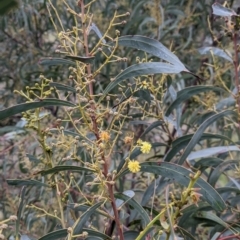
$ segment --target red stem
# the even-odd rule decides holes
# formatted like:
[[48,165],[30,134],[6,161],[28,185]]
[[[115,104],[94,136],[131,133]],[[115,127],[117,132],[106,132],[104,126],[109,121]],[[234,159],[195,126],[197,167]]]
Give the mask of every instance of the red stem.
[[[236,102],[238,106],[238,116],[239,114],[240,115],[240,94],[239,96],[240,90],[239,79],[238,72],[238,68],[239,62],[238,53],[237,38],[238,36],[236,32],[234,32],[233,39],[234,48],[235,56],[234,64],[235,76],[235,85],[237,89],[237,95]],[[240,116],[238,118],[239,127],[238,125],[239,129],[240,127]]]
[[[107,183],[109,195],[111,200],[111,204],[113,209],[116,224],[119,236],[120,236],[120,240],[124,240],[123,232],[122,230],[118,212],[115,201],[113,187],[114,186],[109,183]],[[84,0],[78,0],[78,5],[81,9],[82,28],[83,32],[84,43],[84,47],[86,56],[89,56],[88,39],[87,30],[85,26],[85,14],[84,9],[85,11],[84,4]],[[99,144],[101,143],[101,139],[100,139],[98,126],[96,120],[96,114],[95,116],[96,109],[95,104],[91,104],[91,110],[92,108],[93,112],[91,115],[91,117],[93,125],[93,130],[97,140],[98,145]],[[105,158],[104,153],[102,153],[102,158],[105,163],[104,164],[104,171],[103,169],[104,174],[108,181],[112,180],[107,177],[108,173],[108,162]],[[92,81],[89,85],[89,96],[91,100],[92,100],[94,92],[93,89],[93,85]],[[91,73],[91,69],[90,65],[87,65],[87,71],[89,78],[92,74]]]

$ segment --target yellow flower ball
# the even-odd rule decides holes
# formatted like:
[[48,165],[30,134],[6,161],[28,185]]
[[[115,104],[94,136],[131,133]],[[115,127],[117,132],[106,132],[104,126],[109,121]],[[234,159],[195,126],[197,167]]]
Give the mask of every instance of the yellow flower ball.
[[149,153],[150,152],[152,147],[150,143],[148,142],[142,142],[141,145],[142,145],[140,149],[142,153]]
[[135,160],[131,160],[131,162],[130,160],[128,164],[128,168],[131,172],[135,173],[139,172],[141,167],[140,166],[139,162]]
[[103,141],[108,142],[110,140],[110,136],[108,132],[104,131],[103,130],[100,134],[100,139]]

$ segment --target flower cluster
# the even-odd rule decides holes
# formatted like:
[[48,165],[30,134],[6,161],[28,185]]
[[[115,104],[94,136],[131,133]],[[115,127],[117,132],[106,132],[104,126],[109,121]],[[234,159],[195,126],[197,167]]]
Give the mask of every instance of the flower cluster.
[[139,142],[137,142],[140,147],[141,152],[147,154],[151,151],[152,145],[148,142],[140,140],[137,141]]
[[110,139],[110,134],[106,131],[102,131],[100,134],[100,139],[105,142],[108,142]]
[[139,172],[141,167],[140,166],[139,162],[135,160],[130,160],[132,161],[129,161],[128,165],[128,169],[132,172],[134,173]]

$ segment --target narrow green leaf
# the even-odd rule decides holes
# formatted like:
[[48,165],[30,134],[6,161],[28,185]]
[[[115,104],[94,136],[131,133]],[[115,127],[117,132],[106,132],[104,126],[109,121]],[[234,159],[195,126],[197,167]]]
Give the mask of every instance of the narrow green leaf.
[[[187,146],[194,135],[195,134],[190,134],[178,138],[172,143],[172,147],[165,156],[163,160],[164,161],[168,162],[175,156],[176,156],[179,151]],[[208,133],[203,133],[198,142],[203,141],[201,140],[213,139],[228,140],[226,141],[232,142],[231,139],[230,139],[223,135]]]
[[151,102],[151,94],[149,90],[147,89],[139,89],[133,93],[132,96],[137,97],[141,100],[143,100],[147,102],[149,105]]
[[233,96],[235,96],[231,94],[230,96],[219,101],[216,105],[216,111],[219,111],[224,109],[229,108],[234,105],[235,105],[236,101]]
[[194,236],[185,229],[178,226],[177,225],[177,229],[181,234],[184,238],[185,239],[189,239],[196,240],[196,238],[194,238]]
[[194,216],[198,218],[210,220],[216,223],[221,225],[227,229],[229,229],[229,225],[223,221],[223,220],[211,212],[205,211],[200,211],[196,213],[195,214]]
[[[87,211],[91,206],[87,205],[72,203],[67,205],[69,206],[68,207],[74,210],[74,211],[78,211],[83,212]],[[101,211],[98,209],[96,209],[96,213],[97,213],[106,217],[109,217],[109,214],[103,211]]]
[[115,198],[125,200],[123,201],[127,201],[127,205],[128,204],[131,206],[135,209],[136,209],[138,213],[141,217],[143,219],[144,225],[145,227],[150,221],[150,219],[147,213],[141,205],[136,201],[132,198],[129,197],[124,194],[120,193],[116,193],[114,194]]
[[219,154],[232,151],[240,151],[240,148],[238,146],[234,145],[235,146],[223,146],[213,147],[202,149],[198,151],[191,152],[188,157],[188,161],[189,161],[200,158],[207,157],[217,154]]
[[238,91],[236,87],[231,91],[232,92],[228,95],[230,96],[219,101],[216,105],[216,111],[219,111],[223,109],[229,109],[229,107],[233,106],[235,104],[236,100],[234,97],[237,93]]
[[234,10],[224,7],[220,4],[216,2],[212,5],[213,13],[214,14],[219,16],[226,17],[237,16],[236,12]]
[[[121,199],[115,199],[115,204],[117,209],[120,210],[124,204],[128,202]],[[123,194],[129,197],[129,198],[133,198],[135,194],[135,192],[131,190],[127,190],[122,193]],[[113,217],[114,215],[113,209],[112,208],[110,215],[111,214]]]
[[84,228],[82,229],[83,233],[84,231],[88,233],[88,237],[86,239],[88,240],[89,238],[89,240],[94,237],[95,237],[106,240],[112,240],[112,238],[98,231],[86,228]]
[[195,125],[199,126],[200,125],[207,119],[212,116],[216,114],[216,111],[210,111],[209,113],[209,111],[202,114],[199,114],[199,109],[195,110],[197,111],[197,114],[189,121],[190,125]]
[[39,240],[55,240],[63,238],[67,238],[66,237],[68,234],[68,230],[66,229],[59,229],[61,230],[54,231],[49,233],[38,239]]
[[73,227],[73,235],[76,235],[81,233],[83,228],[86,223],[88,219],[92,214],[96,213],[96,209],[98,209],[103,203],[104,202],[100,202],[98,203],[97,203],[91,207],[79,217],[79,218],[75,223]]
[[234,111],[230,110],[227,110],[216,114],[212,116],[202,123],[198,129],[195,133],[191,140],[187,146],[184,152],[178,161],[178,164],[183,164],[183,163],[195,146],[199,141],[200,140],[203,133],[207,127],[216,121],[225,116],[234,115],[236,116],[236,114]]
[[219,159],[221,158],[209,157],[209,158],[205,158],[201,159],[194,164],[194,168],[197,169],[198,169],[202,172],[203,171],[207,168],[215,167],[217,166],[225,160]]
[[30,154],[26,154],[26,155],[30,161],[35,162],[40,162],[40,160],[35,156]]
[[206,54],[210,52],[210,53],[213,52],[213,54],[217,56],[225,59],[231,62],[233,62],[232,57],[223,50],[219,48],[215,47],[203,47],[199,49],[198,48],[199,53],[203,55],[204,54]]
[[[182,185],[187,186],[191,180],[189,176],[189,175],[193,173],[189,170],[183,167],[176,164],[164,162],[158,162],[160,163],[152,162],[147,162],[139,164],[141,167],[140,171],[143,172],[148,172],[162,176],[173,180],[177,182]],[[209,184],[204,180],[201,178],[199,178],[196,183],[194,187],[202,189],[199,192],[206,201],[217,211],[223,211],[226,207],[225,203],[221,197],[215,189]],[[121,173],[118,177],[125,175],[126,174],[130,172],[127,168],[126,170]]]
[[134,35],[133,36],[129,35],[130,36],[124,36],[119,38],[118,41],[118,45],[135,48],[136,49],[149,53],[166,61],[174,65],[179,67],[180,71],[188,71],[176,55],[175,55],[168,49],[162,44],[158,41],[144,36]]
[[66,55],[64,58],[73,60],[78,61],[85,63],[92,63],[95,58],[94,56],[89,57],[85,57],[77,56]]
[[21,104],[10,107],[0,111],[0,120],[7,118],[16,114],[24,112],[29,110],[38,108],[42,107],[51,106],[67,106],[72,107],[76,106],[74,104],[70,102],[57,99],[43,99],[42,101],[26,103]]
[[215,186],[216,183],[219,178],[226,168],[230,167],[230,169],[234,169],[235,167],[235,165],[239,165],[240,160],[225,160],[225,161],[218,165],[212,172],[209,177],[209,178],[208,182],[213,186]]
[[0,3],[0,15],[2,15],[6,14],[11,10],[16,7],[18,7],[18,1],[16,0],[1,0]]
[[192,204],[188,206],[182,210],[182,215],[179,220],[178,225],[183,228],[188,228],[190,223],[191,223],[191,226],[195,224],[197,225],[197,219],[192,216],[198,211],[203,210],[207,211],[208,210],[212,210],[212,208],[208,203],[201,201],[197,203],[199,204],[198,205],[194,204]]
[[165,73],[163,74],[170,73],[178,73],[182,71],[181,69],[176,66],[167,63],[157,62],[150,62],[146,63],[141,63],[133,65],[127,68],[119,74],[116,77],[114,81],[110,82],[110,83],[106,88],[104,91],[102,96],[99,101],[101,101],[105,95],[109,93],[112,89],[122,82],[123,80],[143,75],[156,74]]
[[74,65],[75,67],[76,63],[70,60],[65,59],[61,58],[54,58],[50,57],[48,58],[43,58],[39,60],[39,64],[42,65],[47,66],[62,65]]
[[142,195],[141,205],[145,206],[154,194],[156,194],[157,195],[162,193],[167,185],[169,185],[172,181],[166,178],[164,178],[158,177],[158,178],[153,180],[151,183],[146,189]]
[[[223,187],[215,189],[217,190],[219,194],[227,193],[232,192],[234,192],[239,195],[240,193],[240,189],[232,187]],[[230,197],[230,194],[229,195]]]
[[135,231],[131,230],[124,232],[124,240],[132,240],[137,238],[140,233],[140,232]]
[[169,116],[172,111],[180,105],[180,104],[188,99],[193,96],[200,93],[210,91],[224,91],[224,89],[218,87],[210,86],[192,86],[183,89],[177,92],[177,96],[176,98],[168,108],[165,114],[167,116]]
[[83,171],[90,172],[96,172],[93,170],[88,168],[76,166],[72,166],[72,165],[70,166],[65,165],[61,166],[57,166],[53,168],[46,170],[44,170],[37,172],[44,176],[49,174],[53,174],[57,173],[61,171],[66,171],[79,172]]
[[97,35],[100,40],[101,38],[102,43],[106,44],[106,41],[103,37],[103,35],[95,23],[92,22],[91,25],[90,24],[88,31],[89,29],[89,33],[92,31],[94,31],[96,35]]
[[52,83],[48,84],[52,87],[54,87],[59,90],[66,91],[74,92],[75,94],[76,90],[74,88],[67,85],[62,84],[54,82],[50,82]]
[[141,138],[147,134],[148,133],[155,128],[157,128],[157,127],[162,125],[163,123],[163,121],[157,121],[153,122],[149,127],[147,127],[140,137]]
[[0,134],[4,134],[10,132],[16,131],[20,131],[24,130],[24,128],[15,126],[4,126],[6,127],[1,127],[0,130]]
[[41,186],[48,187],[48,185],[44,183],[40,182],[36,180],[29,180],[13,179],[7,179],[7,183],[10,185],[19,186]]
[[20,198],[19,202],[19,206],[17,212],[16,228],[16,235],[18,235],[19,231],[19,229],[21,218],[24,205],[24,199],[26,191],[26,187],[24,185],[23,188],[21,190]]

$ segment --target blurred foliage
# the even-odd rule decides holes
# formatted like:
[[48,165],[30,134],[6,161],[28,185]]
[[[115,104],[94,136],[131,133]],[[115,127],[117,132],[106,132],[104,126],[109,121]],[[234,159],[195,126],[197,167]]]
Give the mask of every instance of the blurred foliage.
[[[174,53],[192,74],[184,72],[169,75],[163,74],[159,75],[145,74],[144,78],[136,74],[127,81],[121,81],[121,85],[112,87],[110,94],[107,90],[121,70],[138,63],[159,62],[159,57],[141,50],[139,43],[130,48],[119,45],[114,54],[122,59],[103,66],[96,76],[93,91],[98,103],[96,114],[102,111],[103,119],[98,125],[99,131],[112,127],[111,138],[115,140],[105,147],[112,150],[112,163],[109,167],[109,173],[118,170],[114,193],[119,214],[119,222],[124,225],[124,239],[135,239],[154,218],[158,217],[154,224],[155,229],[142,239],[226,239],[230,236],[237,239],[239,234],[239,144],[239,103],[237,97],[235,54],[234,43],[239,48],[239,29],[232,30],[231,20],[211,14],[214,1],[206,0],[97,0],[92,3],[89,14],[93,14],[91,20],[92,27],[88,37],[89,49],[93,49],[108,28],[115,11],[119,15],[123,14],[116,25],[108,31],[107,43],[120,32],[120,36],[142,35],[159,41]],[[67,33],[74,39],[71,31],[76,24],[76,19],[72,11],[81,12],[75,0],[58,1],[52,0],[52,6],[45,0],[19,0],[17,9],[10,5],[1,5],[5,1],[0,1],[0,23],[0,95],[1,101],[0,110],[28,101],[23,94],[32,92],[39,94],[44,98],[34,96],[34,102],[17,106],[2,114],[18,113],[7,119],[0,115],[0,131],[0,223],[6,219],[10,227],[5,230],[0,229],[6,237],[13,237],[15,233],[20,233],[22,238],[38,239],[46,234],[46,239],[56,239],[65,238],[72,230],[66,229],[73,226],[74,234],[88,232],[89,239],[113,239],[118,232],[114,215],[109,197],[104,195],[107,184],[102,180],[100,188],[92,183],[101,181],[101,174],[97,175],[92,165],[95,150],[89,146],[93,143],[99,146],[99,141],[95,141],[94,129],[87,129],[92,120],[87,117],[84,122],[76,121],[85,114],[69,107],[77,105],[86,109],[84,103],[89,101],[87,92],[76,84],[74,72],[71,61],[80,68],[83,76],[87,78],[86,70],[89,65],[80,66],[92,59],[80,59],[81,64],[70,58],[59,60],[65,63],[55,65],[51,63],[70,54],[70,50],[61,48],[61,31]],[[94,72],[102,65],[111,50],[109,46],[98,47],[91,66]],[[133,149],[126,144],[127,140],[139,147],[136,143],[138,139],[152,143],[152,152],[144,156],[138,148]],[[127,174],[126,162],[128,158],[141,161],[141,173]],[[239,1],[218,1],[239,14],[240,10]],[[25,119],[37,122],[35,114],[41,119],[41,127],[31,128]],[[77,45],[74,54],[86,58],[82,45]],[[188,189],[192,198],[182,205],[184,194]],[[27,110],[36,109],[26,112],[22,120],[20,108]],[[172,205],[162,215],[158,215],[168,204]],[[121,111],[121,117],[115,119],[113,113]],[[233,33],[238,31],[236,42],[233,41]],[[108,201],[104,207],[100,207],[101,201]],[[49,164],[47,156],[51,158],[54,165]],[[13,215],[17,215],[17,221],[13,223]],[[234,20],[237,26],[239,20],[235,15]],[[52,150],[45,147],[54,143]],[[196,170],[200,170],[202,174],[200,179]],[[121,118],[128,117],[124,125]],[[52,102],[44,97],[57,99]],[[77,155],[72,160],[72,151]],[[85,239],[82,234],[78,239]],[[112,111],[104,112],[105,108]],[[35,100],[40,100],[37,106]],[[109,99],[104,98],[107,93]],[[66,223],[60,222],[64,218]]]

